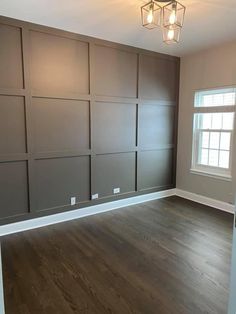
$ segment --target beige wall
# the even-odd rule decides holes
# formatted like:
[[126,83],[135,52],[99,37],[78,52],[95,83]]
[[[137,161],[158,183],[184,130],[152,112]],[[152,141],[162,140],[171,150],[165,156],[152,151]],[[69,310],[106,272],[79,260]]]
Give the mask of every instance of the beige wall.
[[[178,141],[177,174],[177,188],[226,202],[234,203],[235,194],[236,168],[236,143],[234,145],[233,168],[233,182],[228,182],[223,180],[190,173],[192,148],[192,128],[193,106],[193,99],[194,91],[198,89],[202,89],[236,85],[236,42],[227,44],[181,58],[180,94],[179,122]],[[236,141],[236,135],[233,139]]]

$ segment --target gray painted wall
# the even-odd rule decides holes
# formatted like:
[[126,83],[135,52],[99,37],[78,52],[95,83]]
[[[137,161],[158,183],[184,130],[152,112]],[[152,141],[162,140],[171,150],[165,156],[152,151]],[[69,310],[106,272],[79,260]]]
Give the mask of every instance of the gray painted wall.
[[[11,19],[0,17],[0,223],[63,211],[124,197],[171,188],[175,186],[176,140],[176,129],[179,82],[179,62],[178,58],[121,45]],[[77,205],[70,206],[70,197],[77,197]],[[99,200],[91,201],[91,195],[99,193]],[[113,194],[113,188],[121,188],[118,196]]]
[[[235,181],[236,179],[236,163],[235,159],[236,153],[236,146],[234,143],[233,172],[233,182],[228,182],[223,180],[190,173],[192,150],[193,106],[194,90],[236,85],[236,63],[235,59],[236,51],[236,43],[230,43],[188,56],[181,58],[180,90],[179,111],[178,140],[177,169],[177,188],[194,193],[200,194],[211,198],[230,203],[234,203],[236,187]],[[235,143],[236,135],[233,139]]]

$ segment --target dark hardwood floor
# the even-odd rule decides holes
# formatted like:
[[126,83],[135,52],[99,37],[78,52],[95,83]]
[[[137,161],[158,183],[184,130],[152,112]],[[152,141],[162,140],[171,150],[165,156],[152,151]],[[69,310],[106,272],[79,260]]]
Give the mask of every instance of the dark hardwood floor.
[[233,216],[229,214],[176,197],[171,197],[162,200],[154,201],[110,212],[56,225],[16,234],[2,238],[2,251],[6,314],[24,314],[45,313],[50,314],[73,313],[94,314],[117,313],[122,314],[135,313],[160,314],[164,313],[175,314],[227,313]]

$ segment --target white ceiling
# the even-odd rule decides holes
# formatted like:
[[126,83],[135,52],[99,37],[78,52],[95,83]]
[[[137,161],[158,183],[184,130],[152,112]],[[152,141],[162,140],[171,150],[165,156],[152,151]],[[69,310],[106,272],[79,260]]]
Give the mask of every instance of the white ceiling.
[[185,22],[181,36],[180,44],[168,45],[162,43],[161,32],[159,29],[147,30],[142,27],[140,21],[140,6],[147,1],[141,0],[0,0],[0,15],[11,17],[40,24],[58,28],[82,34],[117,42],[164,53],[181,56],[206,48],[226,42],[236,40],[236,0],[178,0],[186,6],[186,13]]

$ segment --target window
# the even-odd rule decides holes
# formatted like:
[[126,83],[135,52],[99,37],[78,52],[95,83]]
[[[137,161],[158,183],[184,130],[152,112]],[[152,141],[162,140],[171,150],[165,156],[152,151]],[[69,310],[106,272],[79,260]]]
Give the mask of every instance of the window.
[[205,91],[199,91],[195,93],[194,106],[194,116],[193,139],[192,170],[195,171],[211,175],[227,177],[231,177],[231,169],[233,137],[236,99],[236,88],[227,88],[225,89],[221,89]]

